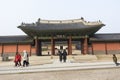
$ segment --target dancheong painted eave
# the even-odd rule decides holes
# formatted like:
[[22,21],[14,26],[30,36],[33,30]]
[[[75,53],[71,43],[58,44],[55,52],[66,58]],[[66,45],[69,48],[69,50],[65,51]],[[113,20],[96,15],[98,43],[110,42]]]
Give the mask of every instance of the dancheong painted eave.
[[19,26],[17,27],[19,28],[27,34],[27,35],[32,37],[37,36],[44,36],[59,35],[67,35],[65,36],[69,35],[67,36],[72,35],[72,36],[75,35],[83,36],[86,35],[92,35],[96,32],[102,27],[106,25],[104,24],[100,21],[92,22],[85,21],[82,17],[81,19],[65,20],[45,20],[37,19],[39,20],[35,23],[27,24],[28,23],[23,23]]

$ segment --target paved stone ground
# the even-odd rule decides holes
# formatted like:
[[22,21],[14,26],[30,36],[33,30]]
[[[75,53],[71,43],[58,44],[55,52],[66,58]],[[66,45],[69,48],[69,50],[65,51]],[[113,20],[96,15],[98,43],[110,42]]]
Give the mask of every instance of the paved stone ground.
[[[115,64],[112,62],[96,62],[92,63],[94,62],[89,63],[91,62],[87,63],[72,63],[71,61],[67,60],[65,64],[65,62],[60,62],[58,61],[60,60],[56,59],[52,61],[54,62],[50,64],[37,65],[26,67],[20,67],[6,66],[0,66],[0,74],[9,74],[24,73],[36,72],[51,71],[58,71],[63,70],[61,71],[65,70],[63,71],[68,70],[80,70],[93,69],[97,69],[112,68],[116,68]],[[118,69],[120,66],[117,66]]]
[[14,74],[0,75],[0,80],[120,80],[120,68],[114,68],[110,69],[100,69],[84,70],[78,70],[62,71],[58,71],[46,72],[30,73],[18,74]]
[[[68,59],[67,63],[60,63],[58,59],[57,60],[55,59],[52,61],[50,58],[46,60],[46,58],[41,59],[44,60],[45,61],[44,63],[45,63],[47,62],[48,63],[43,65],[43,63],[43,61],[42,60],[42,64],[39,60],[43,57],[32,57],[31,60],[32,61],[32,67],[30,64],[30,66],[25,68],[19,67],[13,67],[14,64],[13,61],[7,62],[0,62],[0,80],[120,80],[120,66],[116,67],[113,62],[109,61],[111,62],[87,62],[73,63],[69,60]],[[33,63],[37,61],[39,62],[39,64],[33,64]],[[15,70],[15,73],[13,74],[10,73],[14,72]],[[8,71],[7,75],[6,73],[6,71]],[[57,70],[52,70],[52,69],[56,69]],[[30,71],[33,70],[32,72]],[[5,71],[5,74],[2,73],[4,73]],[[46,69],[47,67],[47,71]],[[48,70],[49,69],[51,70]],[[39,70],[41,71],[38,71]]]

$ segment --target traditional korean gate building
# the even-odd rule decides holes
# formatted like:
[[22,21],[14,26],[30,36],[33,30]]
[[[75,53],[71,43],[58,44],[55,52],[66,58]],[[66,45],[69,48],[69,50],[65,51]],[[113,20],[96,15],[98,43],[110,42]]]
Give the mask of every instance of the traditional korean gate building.
[[[42,44],[45,43],[49,43],[47,44],[51,46],[51,55],[55,55],[55,48],[56,44],[60,42],[65,42],[63,43],[67,44],[68,55],[72,55],[72,45],[74,41],[79,42],[80,42],[81,49],[81,53],[85,55],[86,54],[106,54],[119,53],[120,47],[120,36],[119,32],[118,34],[95,34],[101,27],[105,26],[101,21],[91,22],[85,21],[82,17],[81,19],[65,20],[45,20],[37,19],[39,20],[35,23],[34,23],[26,24],[28,23],[23,23],[19,26],[17,27],[19,28],[28,35],[16,36],[0,36],[0,53],[3,54],[12,54],[18,52],[22,52],[23,50],[27,50],[27,53],[28,51],[30,55],[37,54],[35,55],[41,56],[42,54]],[[111,47],[112,45],[113,47],[113,48]]]

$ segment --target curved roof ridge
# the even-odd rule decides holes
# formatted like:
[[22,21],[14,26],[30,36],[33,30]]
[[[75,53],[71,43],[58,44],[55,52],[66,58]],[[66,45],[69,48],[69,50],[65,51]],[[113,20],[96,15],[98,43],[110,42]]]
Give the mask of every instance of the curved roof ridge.
[[104,24],[100,21],[101,20],[92,22],[86,21],[82,18],[81,19],[77,19],[63,20],[46,20],[38,19],[38,22],[41,23],[55,24],[59,24],[63,23],[61,24],[70,23],[77,23],[81,22],[85,25],[97,25]]

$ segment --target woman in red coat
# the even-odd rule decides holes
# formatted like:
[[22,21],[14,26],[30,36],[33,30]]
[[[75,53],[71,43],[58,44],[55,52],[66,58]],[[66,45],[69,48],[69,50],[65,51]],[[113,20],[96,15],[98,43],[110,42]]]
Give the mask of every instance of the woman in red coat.
[[15,65],[16,66],[21,66],[21,55],[17,52],[15,56],[15,61],[14,59]]

